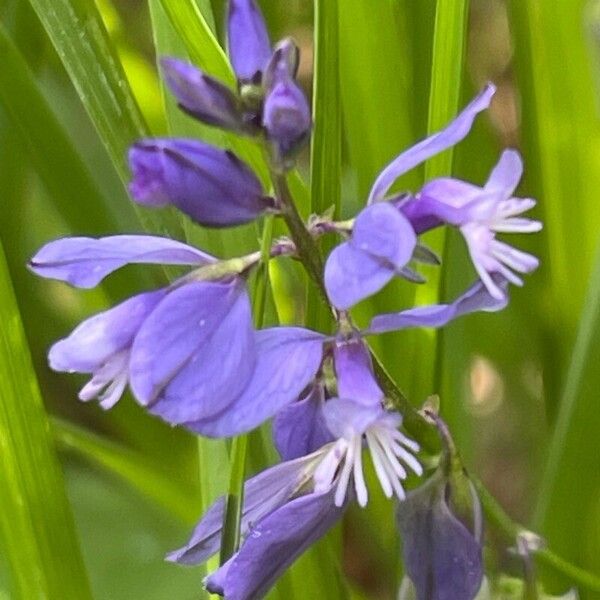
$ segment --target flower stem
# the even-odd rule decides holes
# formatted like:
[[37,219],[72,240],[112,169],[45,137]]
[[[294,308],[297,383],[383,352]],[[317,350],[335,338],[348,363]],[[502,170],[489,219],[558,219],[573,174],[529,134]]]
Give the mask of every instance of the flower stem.
[[[237,437],[232,441],[231,452],[231,465],[229,489],[227,494],[223,526],[223,532],[219,558],[221,565],[229,559],[239,548],[241,535],[241,523],[244,495],[244,485],[248,444],[248,433]],[[271,247],[273,231],[273,215],[266,215],[261,238],[260,263],[256,277],[256,281],[254,291],[255,325],[257,329],[263,328],[267,294],[269,287],[269,263],[271,256]]]
[[[469,476],[476,489],[486,515],[491,522],[511,540],[515,540],[521,534],[527,531],[525,527],[513,521],[480,480],[475,477]],[[551,567],[556,571],[568,577],[575,583],[595,592],[600,592],[600,577],[572,564],[546,548],[535,551],[534,556],[540,561]]]

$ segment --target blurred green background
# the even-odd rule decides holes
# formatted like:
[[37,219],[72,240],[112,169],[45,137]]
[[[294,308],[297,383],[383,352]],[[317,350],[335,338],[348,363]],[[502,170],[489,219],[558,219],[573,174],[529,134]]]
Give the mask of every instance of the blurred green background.
[[[223,39],[223,0],[0,0],[0,237],[5,259],[0,257],[0,598],[79,598],[92,597],[108,599],[201,598],[202,568],[186,569],[162,562],[164,553],[185,541],[203,506],[227,488],[228,443],[199,441],[146,415],[128,396],[111,412],[77,401],[78,377],[52,373],[46,365],[46,348],[87,316],[140,289],[158,285],[166,275],[159,267],[126,268],[95,291],[75,291],[62,284],[37,279],[25,269],[26,260],[45,242],[60,236],[152,231],[190,240],[224,257],[256,247],[255,227],[216,233],[202,231],[172,213],[138,212],[126,195],[125,149],[138,136],[174,134],[198,137],[233,148],[265,173],[255,147],[197,124],[177,110],[157,79],[157,55],[188,56],[209,72],[228,78],[228,67],[214,42]],[[519,194],[539,199],[533,216],[544,220],[544,232],[514,242],[542,258],[542,265],[513,296],[505,312],[464,318],[436,336],[427,330],[389,334],[374,341],[374,348],[415,406],[435,392],[469,469],[480,476],[511,516],[543,534],[554,552],[600,576],[600,263],[596,257],[600,229],[600,125],[598,103],[600,64],[600,2],[576,0],[419,0],[324,0],[320,5],[323,59],[317,81],[318,115],[311,167],[309,150],[302,158],[295,190],[305,214],[337,203],[341,216],[352,216],[365,200],[376,173],[398,152],[442,124],[489,79],[499,86],[491,110],[478,121],[471,136],[444,159],[456,176],[481,184],[504,147],[518,147],[525,156],[526,172]],[[297,564],[272,593],[275,598],[393,598],[400,574],[399,549],[391,504],[376,493],[366,510],[351,510],[342,527]],[[299,77],[309,95],[313,88],[313,3],[309,0],[263,0],[262,5],[274,39],[291,34],[303,51]],[[317,323],[300,270],[292,264],[271,265],[274,296],[268,321]],[[443,298],[455,297],[474,277],[462,240],[451,234],[430,241],[445,257],[438,288]],[[359,323],[375,312],[403,308],[415,301],[415,286],[399,281],[355,311]],[[504,548],[511,543],[489,527],[489,569],[519,574],[519,565]],[[256,470],[275,458],[264,431],[252,436],[250,470]],[[549,590],[563,590],[573,583],[550,571],[541,573]],[[424,180],[424,168],[404,177],[400,187],[415,188]],[[460,26],[442,35],[444,15],[458,14]],[[437,89],[443,106],[437,113],[429,91]],[[416,302],[432,301],[419,289]],[[581,588],[581,598],[600,597]],[[462,29],[462,11],[468,9],[467,25]],[[436,283],[434,271],[422,271]],[[84,559],[77,558],[77,539]]]

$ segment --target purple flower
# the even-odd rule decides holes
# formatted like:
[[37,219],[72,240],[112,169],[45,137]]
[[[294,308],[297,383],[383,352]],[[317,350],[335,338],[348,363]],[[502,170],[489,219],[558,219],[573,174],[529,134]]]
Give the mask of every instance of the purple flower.
[[265,77],[266,96],[263,111],[263,123],[267,136],[273,147],[276,161],[285,167],[289,166],[289,161],[298,151],[308,138],[312,124],[310,110],[305,95],[295,80],[295,76],[298,64],[298,50],[292,41],[288,39],[283,41],[276,47]]
[[348,309],[363,299],[379,291],[396,275],[402,275],[407,264],[411,258],[416,245],[416,235],[410,223],[391,203],[377,203],[366,208],[357,216],[351,238],[339,245],[330,253],[325,266],[324,280],[329,298],[338,309]]
[[400,504],[397,511],[403,545],[404,566],[415,587],[419,599],[435,600],[474,599],[479,591],[483,577],[481,508],[477,497],[473,490],[474,512],[470,525],[463,522],[454,512],[451,501],[454,492],[452,484],[438,471],[421,487],[408,494],[406,501]]
[[269,37],[263,17],[254,0],[230,0],[228,15],[228,53],[239,82],[260,83],[261,78],[271,56],[271,49]]
[[164,58],[160,61],[167,85],[178,101],[179,107],[188,114],[207,124],[242,133],[253,133],[255,128],[245,117],[241,101],[237,94],[217,80],[207,75],[190,63],[173,58]]
[[[49,352],[50,367],[57,371],[91,373],[93,378],[81,389],[80,398],[87,401],[99,395],[101,405],[105,408],[110,408],[118,401],[130,379],[129,366],[132,344],[143,323],[167,296],[169,289],[164,289],[137,295],[106,311],[98,314],[84,321],[66,338],[54,344]],[[67,282],[77,287],[92,288],[112,272],[129,263],[153,263],[201,266],[214,262],[214,258],[182,243],[163,238],[147,236],[123,235],[97,239],[89,238],[65,238],[48,243],[30,260],[29,267],[38,275]]]
[[232,153],[197,141],[168,139],[150,139],[141,141],[132,146],[129,152],[129,162],[133,177],[129,189],[136,202],[148,206],[163,206],[172,204],[201,225],[217,227],[237,225],[251,221],[268,209],[273,208],[273,200],[265,195],[260,182],[249,167]]
[[535,206],[535,200],[516,198],[512,196],[521,178],[523,167],[520,156],[516,150],[505,150],[486,183],[482,188],[462,181],[450,178],[437,179],[427,183],[417,195],[406,199],[398,204],[399,209],[413,224],[419,233],[445,222],[458,227],[466,241],[475,269],[492,295],[499,299],[504,292],[495,284],[492,274],[499,273],[513,284],[522,285],[522,280],[512,272],[528,273],[536,269],[539,263],[536,257],[513,248],[507,244],[496,239],[496,233],[529,233],[541,230],[541,222],[518,216]]

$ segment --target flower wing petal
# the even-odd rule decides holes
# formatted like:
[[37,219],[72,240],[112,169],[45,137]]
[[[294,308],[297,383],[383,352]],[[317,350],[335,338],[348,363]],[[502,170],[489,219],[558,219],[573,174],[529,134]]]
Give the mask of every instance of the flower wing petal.
[[233,403],[218,415],[204,420],[187,423],[186,426],[193,431],[211,437],[229,437],[249,431],[275,415],[283,407],[297,399],[314,377],[321,363],[324,336],[309,330],[295,327],[275,327],[256,332],[257,345],[256,349],[257,357],[255,370],[246,387]]
[[139,235],[119,235],[100,238],[72,237],[55,240],[42,247],[29,263],[30,269],[38,275],[67,282],[76,287],[93,288],[108,275],[114,271],[130,263],[150,263],[176,265],[201,265],[214,262],[215,258],[181,242],[157,236]]
[[[173,380],[206,345],[213,347],[213,336],[218,336],[223,322],[228,320],[230,312],[241,327],[245,327],[244,319],[249,318],[249,300],[243,283],[237,279],[230,282],[218,282],[200,281],[186,284],[168,294],[144,323],[134,341],[131,354],[130,366],[131,388],[138,401],[147,406],[157,400],[163,391]],[[223,369],[215,370],[212,363],[213,386],[224,385],[230,382],[233,387],[244,385],[248,369],[246,365],[253,366],[253,353],[251,347],[241,366],[228,361]],[[219,350],[220,355],[230,349],[225,347]],[[210,373],[202,374],[209,378]]]
[[396,158],[380,173],[373,186],[370,193],[368,203],[376,202],[383,199],[393,184],[400,176],[431,157],[456,144],[467,136],[477,114],[488,108],[495,91],[495,86],[488,84],[480,93],[445,129],[430,136],[402,153]]
[[479,281],[453,302],[449,304],[441,304],[419,307],[395,313],[380,315],[373,318],[366,333],[375,334],[415,327],[431,327],[436,328],[444,326],[454,319],[466,314],[478,311],[494,312],[505,308],[508,302],[506,291],[507,287],[507,281],[497,274],[493,276],[495,281],[505,292],[502,298],[495,298],[490,293],[483,282]]

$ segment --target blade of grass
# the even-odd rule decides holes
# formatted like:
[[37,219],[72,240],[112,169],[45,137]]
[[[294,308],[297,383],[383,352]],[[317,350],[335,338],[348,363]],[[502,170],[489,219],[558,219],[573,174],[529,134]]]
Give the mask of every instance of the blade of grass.
[[[29,0],[55,48],[84,106],[96,128],[124,185],[129,179],[127,164],[127,149],[135,140],[148,134],[148,130],[130,87],[114,47],[109,37],[99,12],[93,0]],[[173,211],[165,210],[160,213],[138,210],[139,217],[147,230],[157,233],[168,233],[181,238],[179,220]]]
[[[432,58],[431,83],[429,97],[427,133],[432,133],[440,129],[456,115],[459,105],[464,63],[469,0],[438,0],[436,7]],[[413,380],[410,388],[416,398],[424,398],[430,391],[433,383],[434,389],[439,389],[441,368],[441,355],[438,341],[440,334],[436,331],[423,332],[415,338],[415,343],[412,349]],[[432,304],[440,301],[443,289],[441,270],[437,268],[429,273],[427,285],[418,287],[415,298],[416,305]],[[424,180],[428,181],[434,178],[452,175],[453,159],[453,150],[451,149],[428,160],[425,166]],[[444,230],[432,231],[423,241],[432,249],[445,259],[444,251],[446,240]]]
[[594,534],[588,535],[589,523],[598,518],[597,503],[600,490],[600,454],[596,443],[600,434],[600,413],[598,409],[598,389],[600,382],[598,367],[600,359],[600,253],[597,253],[597,260],[581,318],[579,330],[560,403],[560,408],[552,436],[545,470],[540,489],[534,522],[548,538],[552,548],[590,570],[596,572],[600,570],[600,542]]
[[[311,149],[311,213],[321,214],[332,207],[334,219],[338,219],[340,214],[342,165],[341,164],[341,131],[339,59],[339,17],[337,0],[315,0],[315,53],[313,103],[313,118],[314,124]],[[311,292],[310,287],[307,299],[307,326],[327,333],[331,326],[331,315],[317,295]],[[324,251],[331,250],[331,244],[323,244]]]
[[0,438],[3,447],[0,456],[0,496],[2,508],[0,516],[0,540],[10,565],[14,598],[92,598],[64,485],[63,475],[54,451],[48,422],[33,369],[3,252],[0,245],[0,321],[3,325],[0,332]]
[[53,418],[52,423],[53,436],[60,451],[72,453],[92,464],[96,465],[121,478],[130,486],[165,509],[186,524],[194,523],[198,515],[190,500],[197,494],[191,485],[188,489],[174,483],[167,473],[161,472],[142,455],[125,447],[59,418]]
[[94,233],[107,232],[117,228],[118,216],[123,219],[123,213],[99,192],[72,142],[47,103],[25,61],[4,29],[0,27],[0,52],[3,57],[3,67],[0,71],[0,102],[20,136],[28,155],[51,195],[59,212],[72,227],[82,232]]

